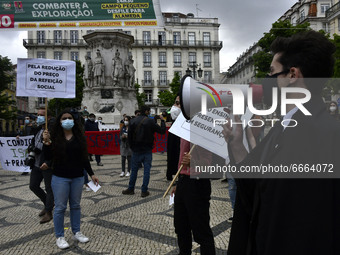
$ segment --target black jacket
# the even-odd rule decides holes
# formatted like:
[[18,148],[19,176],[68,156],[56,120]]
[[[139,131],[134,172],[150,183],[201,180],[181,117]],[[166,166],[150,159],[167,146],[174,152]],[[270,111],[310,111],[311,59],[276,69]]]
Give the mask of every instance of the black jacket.
[[88,119],[85,123],[85,131],[99,131],[98,123],[94,121],[92,121]]
[[[300,255],[304,254],[313,255],[321,255],[340,254],[340,179],[335,178],[329,179],[290,179],[287,174],[287,178],[267,179],[236,179],[237,187],[237,195],[228,251],[228,255]],[[312,114],[312,116],[306,116],[299,110],[292,117],[298,122],[298,126],[286,129],[278,142],[278,146],[275,151],[271,150],[267,155],[263,155],[264,148],[272,135],[272,129],[263,140],[248,156],[240,165],[258,165],[262,164],[281,165],[289,165],[293,163],[310,164],[333,164],[335,173],[339,178],[340,166],[339,146],[340,142],[340,125],[326,111],[325,105],[320,97],[313,98],[304,105]]]
[[130,126],[128,132],[128,140],[131,148],[133,152],[147,152],[152,150],[154,143],[154,133],[156,132],[161,134],[165,134],[166,130],[165,123],[162,119],[161,123],[161,127],[153,121],[155,120],[149,118],[145,115],[140,115],[130,121]]

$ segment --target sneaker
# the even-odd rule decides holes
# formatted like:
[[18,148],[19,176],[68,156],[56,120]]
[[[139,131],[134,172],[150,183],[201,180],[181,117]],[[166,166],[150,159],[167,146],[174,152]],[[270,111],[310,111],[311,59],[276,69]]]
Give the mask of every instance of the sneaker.
[[122,177],[126,174],[124,172],[121,172],[120,177]]
[[80,232],[76,232],[76,234],[71,238],[74,240],[76,240],[82,243],[85,243],[89,241],[89,238],[84,235]]
[[66,241],[64,237],[59,237],[58,239],[57,237],[56,243],[58,247],[58,248],[63,249],[65,249],[69,247],[69,245],[67,241]]
[[85,190],[88,192],[90,192],[92,189],[90,187],[86,186]]
[[123,189],[122,194],[127,195],[134,195],[134,190],[128,189],[125,190],[124,191]]
[[130,176],[130,172],[127,172],[125,176],[128,177]]
[[104,165],[100,162],[96,164],[98,165],[96,166],[102,166]]
[[147,192],[141,192],[141,197],[146,197],[150,195],[149,191],[145,191]]

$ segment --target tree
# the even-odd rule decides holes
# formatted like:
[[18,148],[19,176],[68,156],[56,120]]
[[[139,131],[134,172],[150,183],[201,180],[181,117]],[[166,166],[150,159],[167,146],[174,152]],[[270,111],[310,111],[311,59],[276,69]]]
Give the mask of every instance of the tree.
[[64,109],[67,108],[80,108],[83,97],[83,90],[84,86],[83,75],[84,70],[82,66],[80,61],[76,61],[76,97],[72,99],[55,98],[49,101],[48,106],[49,110],[51,110],[56,115]]
[[305,31],[309,29],[309,23],[305,23],[296,25],[292,25],[287,19],[286,21],[277,21],[271,25],[273,26],[268,33],[264,33],[264,36],[259,40],[258,44],[263,50],[258,52],[253,55],[254,64],[256,72],[256,77],[261,78],[265,77],[268,72],[269,74],[270,68],[270,64],[272,59],[272,55],[270,53],[270,46],[274,40],[278,37],[289,37],[297,33]]
[[14,105],[15,101],[13,101],[10,97],[3,93],[5,89],[7,89],[9,85],[14,79],[14,68],[11,62],[7,57],[2,57],[0,54],[0,119],[11,120],[17,119],[16,118],[16,114],[17,110],[15,106]]
[[181,78],[178,72],[175,72],[174,78],[173,79],[171,83],[169,84],[170,90],[166,90],[162,91],[159,92],[158,97],[160,100],[160,104],[169,107],[173,105],[178,94],[180,87],[180,82]]
[[142,106],[145,104],[146,94],[144,92],[140,93],[139,94],[139,89],[141,86],[137,83],[135,83],[136,97],[138,105],[139,110],[141,107]]

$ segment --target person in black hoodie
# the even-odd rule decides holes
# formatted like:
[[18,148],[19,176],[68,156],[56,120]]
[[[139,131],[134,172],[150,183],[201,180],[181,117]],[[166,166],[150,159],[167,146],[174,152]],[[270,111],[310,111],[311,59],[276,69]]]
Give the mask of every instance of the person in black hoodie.
[[[100,131],[99,129],[98,122],[95,121],[96,117],[92,112],[90,115],[89,113],[89,118],[85,123],[85,131]],[[97,163],[97,166],[103,166],[103,165],[101,161],[101,156],[99,155],[95,155],[95,159]]]
[[141,113],[142,114],[131,120],[130,125],[128,132],[128,141],[132,150],[132,159],[131,157],[132,165],[130,179],[128,189],[122,191],[122,194],[127,195],[133,195],[136,181],[137,177],[138,165],[143,162],[144,170],[143,184],[141,188],[141,197],[145,197],[149,195],[148,187],[150,176],[150,172],[152,160],[152,151],[154,143],[154,133],[156,132],[161,134],[165,134],[166,130],[164,119],[160,115],[161,121],[160,125],[156,124],[153,119],[147,117],[150,113],[150,107],[146,106],[142,106]]

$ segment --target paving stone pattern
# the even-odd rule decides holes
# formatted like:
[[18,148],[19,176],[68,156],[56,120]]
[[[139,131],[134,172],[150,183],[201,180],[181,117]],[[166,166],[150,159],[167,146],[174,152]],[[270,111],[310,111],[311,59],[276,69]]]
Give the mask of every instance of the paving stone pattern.
[[[169,184],[165,177],[166,165],[166,153],[163,154],[153,154],[153,158],[149,188],[150,196],[141,199],[140,192],[142,181],[143,169],[139,170],[135,191],[135,195],[122,195],[122,190],[127,188],[129,177],[119,177],[121,170],[121,159],[119,155],[102,157],[103,167],[97,166],[92,162],[93,170],[100,180],[102,187],[98,192],[86,192],[84,188],[81,204],[82,209],[81,231],[90,238],[90,242],[83,244],[72,241],[68,207],[66,212],[65,223],[65,238],[70,244],[70,249],[60,250],[55,243],[53,223],[39,224],[39,218],[38,214],[43,208],[42,203],[29,189],[29,175],[23,176],[17,172],[5,171],[0,167],[0,254],[20,255],[71,254],[98,255],[102,254],[127,255],[152,255],[156,254],[173,255],[178,254],[177,240],[173,224],[173,208],[168,205],[169,197],[163,199],[162,197]],[[231,207],[226,183],[222,183],[221,180],[212,180],[212,195],[210,212],[211,224],[215,238],[217,254],[226,254],[227,250],[231,224],[227,219],[231,216]],[[193,254],[199,254],[198,244],[193,242]]]

